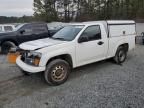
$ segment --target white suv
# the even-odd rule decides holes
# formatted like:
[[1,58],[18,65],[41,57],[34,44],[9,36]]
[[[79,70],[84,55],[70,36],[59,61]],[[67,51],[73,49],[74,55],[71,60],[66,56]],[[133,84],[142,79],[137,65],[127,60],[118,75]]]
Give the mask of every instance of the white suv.
[[0,25],[0,33],[3,32],[9,32],[14,30],[15,28],[15,26],[13,25],[9,25],[3,24],[5,25]]

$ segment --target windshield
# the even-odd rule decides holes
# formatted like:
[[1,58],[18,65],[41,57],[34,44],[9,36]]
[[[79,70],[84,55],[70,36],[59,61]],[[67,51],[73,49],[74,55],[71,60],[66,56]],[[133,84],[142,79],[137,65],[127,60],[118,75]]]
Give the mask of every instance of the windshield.
[[83,28],[85,26],[81,25],[71,25],[66,27],[65,27],[58,32],[54,35],[52,37],[53,39],[57,39],[67,41],[72,41],[76,36]]
[[19,24],[19,26],[18,24],[14,30],[15,31],[19,30],[19,29],[25,25],[26,24]]

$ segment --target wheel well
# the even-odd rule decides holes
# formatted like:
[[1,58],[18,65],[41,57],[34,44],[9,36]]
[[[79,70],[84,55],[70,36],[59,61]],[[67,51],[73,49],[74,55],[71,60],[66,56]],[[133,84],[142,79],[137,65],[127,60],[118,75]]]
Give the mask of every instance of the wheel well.
[[121,45],[118,47],[123,47],[127,53],[128,49],[129,51],[129,44],[127,43],[125,43]]
[[64,54],[62,55],[61,55],[53,57],[50,59],[49,60],[47,63],[47,65],[53,60],[57,59],[61,59],[67,61],[71,67],[72,69],[73,65],[73,64],[71,56],[68,54]]
[[16,41],[9,39],[7,40],[3,40],[1,43],[1,45],[5,42],[9,41],[12,42],[17,46],[18,46],[18,43]]

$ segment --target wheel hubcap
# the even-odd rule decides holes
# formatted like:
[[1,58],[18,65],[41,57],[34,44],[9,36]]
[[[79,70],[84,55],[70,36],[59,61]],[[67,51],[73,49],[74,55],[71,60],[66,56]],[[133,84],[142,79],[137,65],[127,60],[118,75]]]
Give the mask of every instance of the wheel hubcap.
[[64,79],[65,77],[66,72],[65,71],[64,67],[59,65],[59,66],[54,67],[54,69],[52,71],[52,79],[55,81],[60,81]]

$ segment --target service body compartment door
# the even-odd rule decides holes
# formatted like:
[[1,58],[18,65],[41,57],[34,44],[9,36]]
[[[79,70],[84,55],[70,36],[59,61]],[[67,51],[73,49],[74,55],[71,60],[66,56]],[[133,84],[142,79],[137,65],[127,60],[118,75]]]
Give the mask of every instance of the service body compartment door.
[[125,22],[126,23],[118,23],[108,24],[109,32],[109,44],[108,57],[114,57],[116,53],[118,47],[123,44],[128,43],[129,47],[129,50],[133,49],[135,47],[135,43],[136,29],[135,23],[131,23],[133,22],[129,23]]
[[136,33],[135,29],[136,31],[135,24],[123,25],[122,24],[120,25],[121,24],[118,25],[114,24],[116,25],[111,25],[113,24],[109,25],[109,31],[110,37],[114,37],[127,36],[135,34]]

